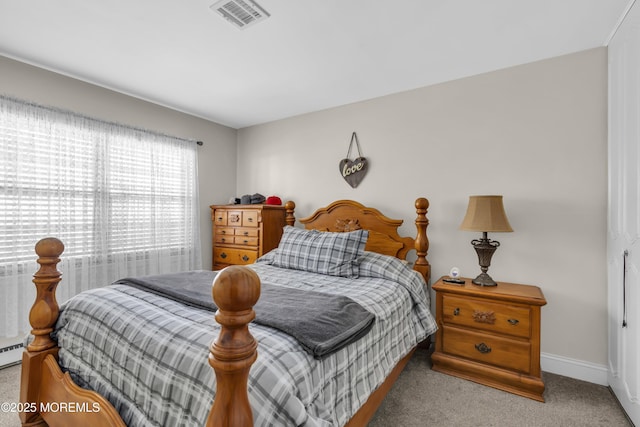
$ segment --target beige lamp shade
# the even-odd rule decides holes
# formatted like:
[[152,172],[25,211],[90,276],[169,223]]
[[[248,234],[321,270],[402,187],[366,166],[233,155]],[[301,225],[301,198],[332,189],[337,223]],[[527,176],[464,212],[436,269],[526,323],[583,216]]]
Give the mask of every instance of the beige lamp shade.
[[460,226],[460,230],[470,231],[491,232],[512,232],[513,230],[508,221],[503,205],[503,196],[499,195],[482,195],[478,196],[470,196],[467,211],[463,221]]

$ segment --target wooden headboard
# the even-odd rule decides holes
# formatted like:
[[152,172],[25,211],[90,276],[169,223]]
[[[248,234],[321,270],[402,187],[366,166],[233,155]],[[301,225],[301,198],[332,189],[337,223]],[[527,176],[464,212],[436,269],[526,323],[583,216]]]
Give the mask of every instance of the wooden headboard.
[[[417,254],[417,259],[414,264],[414,269],[422,274],[428,284],[430,277],[430,266],[426,258],[429,243],[426,230],[429,222],[426,215],[429,204],[427,198],[418,198],[415,202],[417,217],[415,221],[417,232],[416,238],[403,237],[398,234],[398,228],[403,224],[403,220],[392,219],[381,213],[378,209],[365,206],[355,201],[349,200],[342,200],[336,201],[325,207],[319,209],[309,217],[300,219],[299,222],[304,225],[306,229],[316,229],[321,231],[340,232],[346,232],[361,229],[369,230],[369,236],[365,250],[392,256],[405,260],[409,251],[415,249]],[[295,206],[294,202],[287,202],[285,206],[287,211],[287,224],[294,225],[295,221],[294,212]]]

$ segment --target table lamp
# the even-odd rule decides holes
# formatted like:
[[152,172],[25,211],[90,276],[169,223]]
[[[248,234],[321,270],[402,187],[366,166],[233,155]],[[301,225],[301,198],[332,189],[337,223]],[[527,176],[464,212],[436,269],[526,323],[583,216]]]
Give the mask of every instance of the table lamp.
[[466,214],[459,230],[470,231],[478,231],[483,233],[482,238],[470,241],[477,253],[480,267],[482,272],[471,282],[480,286],[496,286],[497,284],[487,273],[493,255],[500,243],[496,241],[489,240],[487,236],[487,232],[513,232],[508,220],[503,205],[503,196],[499,195],[483,195],[479,196],[470,196]]

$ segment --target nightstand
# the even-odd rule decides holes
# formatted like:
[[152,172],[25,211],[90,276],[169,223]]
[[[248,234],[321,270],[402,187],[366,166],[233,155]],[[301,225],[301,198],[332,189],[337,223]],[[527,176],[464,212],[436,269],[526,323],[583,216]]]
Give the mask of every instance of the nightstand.
[[482,287],[472,284],[469,278],[464,279],[466,283],[462,285],[444,283],[441,277],[432,287],[436,293],[436,318],[439,329],[436,336],[436,347],[432,356],[433,370],[452,375],[543,402],[544,383],[541,378],[540,359],[540,329],[541,309],[546,303],[542,290],[535,286],[499,282],[497,287]]

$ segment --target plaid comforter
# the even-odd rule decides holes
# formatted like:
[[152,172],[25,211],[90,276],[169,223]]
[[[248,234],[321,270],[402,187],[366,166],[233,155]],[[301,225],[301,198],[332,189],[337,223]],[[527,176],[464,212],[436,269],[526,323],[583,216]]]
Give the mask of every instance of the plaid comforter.
[[[360,265],[360,279],[349,279],[269,266],[269,255],[252,266],[263,282],[348,296],[374,314],[376,318],[373,328],[366,336],[321,360],[314,359],[291,337],[274,329],[251,324],[250,330],[258,342],[258,358],[252,367],[249,380],[249,396],[256,426],[343,426],[383,381],[399,360],[418,343],[437,329],[429,310],[428,298],[422,277],[395,258],[367,253]],[[64,304],[54,333],[60,347],[60,364],[80,386],[95,390],[112,402],[128,426],[204,426],[215,395],[215,374],[207,362],[209,344],[220,331],[211,312],[187,306],[130,286],[113,285],[80,294]]]

